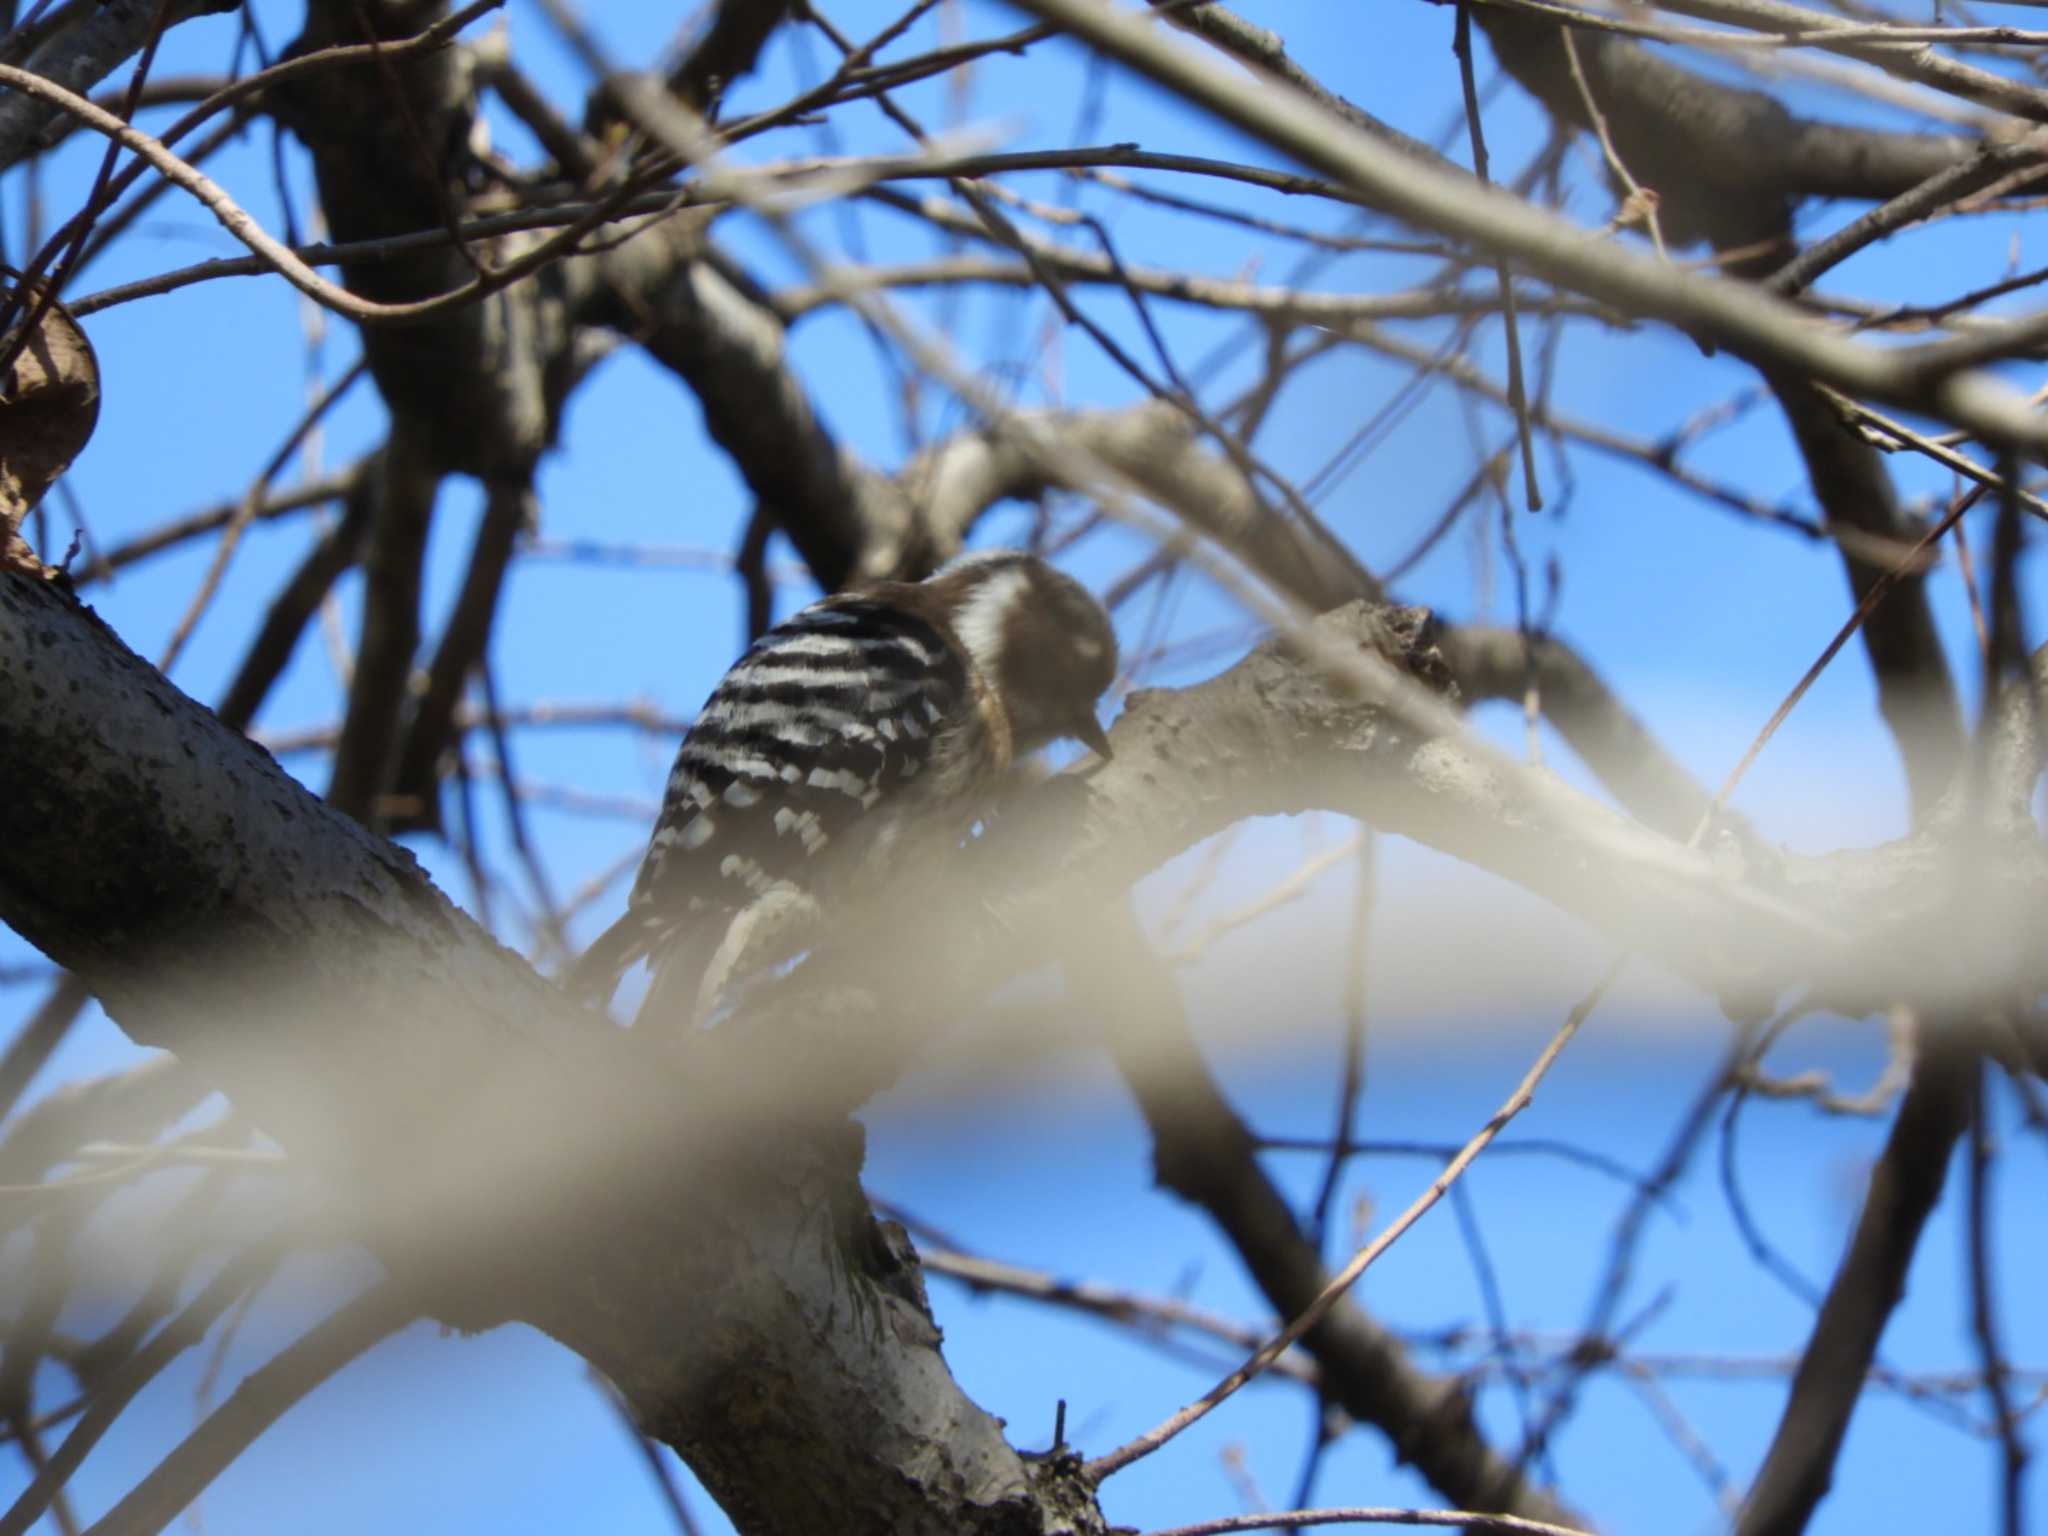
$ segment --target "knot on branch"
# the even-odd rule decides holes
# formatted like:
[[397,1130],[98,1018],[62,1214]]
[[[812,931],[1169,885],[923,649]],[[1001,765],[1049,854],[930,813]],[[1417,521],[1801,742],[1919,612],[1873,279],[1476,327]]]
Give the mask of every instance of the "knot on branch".
[[[1350,711],[1362,704],[1373,706],[1375,715],[1390,701],[1388,680],[1374,678],[1373,665],[1382,662],[1400,678],[1410,678],[1447,703],[1456,704],[1461,696],[1458,681],[1443,649],[1444,629],[1428,607],[1390,605],[1359,599],[1322,614],[1301,633],[1277,636],[1254,652],[1247,662],[1262,679],[1255,687],[1288,713],[1315,707],[1299,694],[1303,689],[1329,696],[1319,712],[1332,706]],[[1364,660],[1364,667],[1345,665],[1353,656]]]

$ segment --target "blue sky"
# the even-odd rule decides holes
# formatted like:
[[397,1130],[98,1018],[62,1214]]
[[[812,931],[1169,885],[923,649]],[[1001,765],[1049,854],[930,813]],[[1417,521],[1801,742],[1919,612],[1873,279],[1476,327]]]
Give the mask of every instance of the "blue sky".
[[[365,1530],[657,1530],[664,1518],[643,1466],[574,1358],[521,1330],[462,1340],[415,1327],[297,1409],[206,1496],[209,1532]],[[1678,496],[1645,471],[1579,454],[1563,510],[1519,517],[1516,537],[1536,572],[1554,555],[1563,573],[1555,621],[1700,777],[1716,781],[1848,611],[1832,553]],[[973,1031],[873,1110],[871,1188],[990,1256],[1188,1300],[1254,1322],[1264,1311],[1201,1218],[1151,1189],[1144,1130],[1078,1019],[1072,1049],[990,1079]],[[1538,904],[1432,853],[1389,842],[1372,931],[1374,1045],[1363,1135],[1459,1142],[1484,1121],[1608,953]],[[279,280],[235,279],[104,312],[89,323],[106,382],[99,433],[71,481],[101,544],[240,493],[315,387],[354,360],[354,336],[333,324],[309,361],[301,300]],[[513,574],[495,657],[511,703],[643,698],[676,715],[693,710],[738,647],[739,591],[723,576],[532,558]],[[579,391],[541,481],[543,539],[732,550],[751,502],[675,381],[624,348]],[[1339,960],[1353,874],[1341,866],[1291,909],[1222,941],[1189,973],[1196,1018],[1242,1111],[1270,1134],[1325,1135],[1333,1112]],[[1072,1439],[1097,1452],[1160,1420],[1230,1363],[1193,1368],[1097,1323],[932,1283],[954,1370],[1022,1446],[1042,1446],[1062,1397]],[[1718,1012],[1646,972],[1620,989],[1509,1138],[1568,1137],[1644,1170],[1721,1046]],[[1626,1316],[1667,1297],[1638,1338],[1643,1350],[1782,1356],[1804,1336],[1808,1308],[1742,1256],[1709,1151],[1651,1226]],[[1859,651],[1828,671],[1737,797],[1772,836],[1817,849],[1903,830],[1902,786]],[[1509,1326],[1556,1331],[1579,1322],[1627,1189],[1570,1163],[1512,1154],[1484,1159],[1468,1183]],[[1865,1401],[1816,1532],[1990,1526],[1993,1451],[1891,1396]],[[1246,5],[1334,88],[1412,133],[1435,139],[1457,94],[1448,7],[1380,0],[1372,6]],[[1010,148],[1124,140],[1190,153],[1272,159],[1121,76],[1098,94],[1077,49],[978,65],[966,121]],[[1805,1275],[1826,1276],[1883,1127],[1760,1103],[1745,1111],[1739,1163],[1759,1225]],[[1297,1388],[1259,1386],[1108,1488],[1112,1517],[1150,1527],[1239,1508],[1222,1456],[1236,1445],[1268,1502],[1290,1499],[1311,1415]],[[1711,1530],[1710,1498],[1630,1387],[1600,1378],[1555,1454],[1564,1493],[1608,1530]],[[1752,385],[1745,368],[1664,330],[1612,334],[1578,323],[1559,352],[1559,404],[1650,438]],[[1320,508],[1371,566],[1403,552],[1472,468],[1464,409],[1439,390]],[[1020,404],[1119,405],[1134,388],[1077,330],[1049,336],[1042,298],[903,299],[973,356],[1014,361]],[[1828,286],[1879,297],[1949,295],[2041,259],[2024,219],[1958,219],[1856,257]],[[851,320],[814,317],[793,332],[793,355],[834,432],[883,468],[905,458],[906,427],[870,341]],[[1428,1330],[1487,1321],[1473,1258],[1443,1207],[1375,1267],[1361,1295],[1393,1327]],[[314,527],[303,516],[252,531],[175,677],[200,699],[215,698]],[[1279,241],[1084,192],[1128,259],[1284,282],[1297,258]],[[1390,396],[1402,372],[1351,358],[1312,370],[1284,395],[1261,451],[1306,475]],[[1952,1201],[1936,1215],[1884,1354],[1901,1367],[1967,1367],[1961,1233]],[[521,769],[540,782],[652,802],[673,745],[618,733],[547,730],[520,740]],[[102,1511],[191,1423],[196,1361],[149,1392],[75,1483],[84,1513]],[[1670,1379],[1667,1389],[1740,1486],[1755,1466],[1781,1400],[1778,1382]],[[139,652],[159,654],[211,553],[200,546],[137,566],[91,600]],[[327,1253],[301,1259],[229,1349],[222,1389],[363,1275],[360,1259]],[[1514,618],[1493,523],[1484,560],[1461,530],[1402,586],[1453,618]],[[235,249],[204,211],[168,198],[136,236],[85,275],[81,292]],[[1706,437],[1688,461],[1774,498],[1805,502],[1785,429],[1761,409]],[[1259,823],[1234,845],[1207,911],[1235,906],[1348,827]],[[2042,1139],[2012,1135],[1997,1191],[2004,1275],[2040,1272]],[[560,890],[572,889],[644,840],[645,824],[533,809]],[[1436,1503],[1371,1434],[1351,1434],[1325,1461],[1318,1502]],[[1867,1083],[1883,1061],[1877,1028],[1819,1023],[1794,1032],[1774,1064]],[[276,732],[333,720],[338,695],[324,646],[310,633],[258,726]],[[431,633],[464,562],[479,498],[460,484],[445,493],[430,554]],[[1381,1222],[1427,1182],[1428,1162],[1365,1158],[1347,1177],[1339,1211],[1367,1202]],[[509,8],[516,57],[563,100],[581,81],[530,3]],[[596,19],[615,58],[651,59],[678,23],[668,8],[630,6]],[[273,230],[282,226],[262,131],[214,170]],[[378,440],[383,413],[363,386],[330,417],[319,455],[332,468]],[[54,1061],[38,1090],[138,1055],[97,1016]],[[1496,167],[1506,174],[1541,140],[1534,112],[1510,89],[1486,109]],[[1316,275],[1329,289],[1388,290],[1427,271],[1409,257],[1351,256]],[[783,38],[736,105],[778,101],[825,57]],[[233,31],[219,18],[180,27],[159,71],[220,69]],[[874,260],[934,254],[934,237],[890,213],[866,210],[857,234]],[[771,286],[798,274],[771,231],[729,220],[717,233]],[[1156,308],[1183,362],[1244,334],[1241,322]],[[1974,690],[1967,613],[1952,567],[1931,586],[1960,677]],[[1143,556],[1134,536],[1112,532],[1075,551],[1078,572],[1106,582]],[[2009,1285],[2004,1318],[2016,1360],[2048,1361],[2048,1326]],[[1191,580],[1172,618],[1180,636],[1236,622],[1225,598]],[[99,148],[75,138],[45,175],[53,207],[95,166]],[[836,116],[843,152],[902,148],[878,113]],[[1085,293],[1087,310],[1141,353],[1145,339],[1121,296]],[[1488,1387],[1480,1411],[1504,1445],[1521,1433],[1512,1393]],[[1580,149],[1574,217],[1596,227],[1610,211]],[[415,847],[451,895],[470,900],[459,862],[428,843]],[[1800,110],[1881,119],[1847,97],[1795,88]],[[916,430],[928,436],[961,424],[961,410],[930,389]],[[952,123],[942,84],[904,93],[933,128]],[[1946,494],[1946,475],[1895,459],[1908,495]],[[1275,1153],[1274,1173],[1306,1195],[1317,1160]],[[862,36],[888,12],[834,0],[829,14]],[[311,204],[303,158],[287,145],[288,180],[302,218]],[[292,6],[258,7],[273,47],[292,35]],[[1493,951],[1550,957],[1526,973],[1488,974]],[[830,210],[801,223],[835,250],[848,230]],[[1025,515],[1012,508],[988,520],[987,538],[1017,537]],[[30,1006],[37,988],[0,991],[0,1022]],[[784,136],[758,154],[820,153],[818,140]],[[518,125],[492,117],[501,147],[528,158]],[[1491,710],[1483,728],[1515,746],[1519,721]],[[19,228],[20,177],[0,187],[0,210]],[[593,934],[624,898],[616,886],[580,927]],[[1286,205],[1281,215],[1343,228],[1333,212]],[[484,853],[511,867],[495,809]],[[1017,16],[969,5],[974,32]],[[1046,175],[1018,184],[1051,201],[1063,184]],[[1194,195],[1250,206],[1238,191],[1201,186]],[[0,966],[34,958],[7,936]],[[317,758],[287,761],[320,787]],[[1809,209],[1810,228],[1855,210]],[[1498,372],[1497,333],[1476,354]],[[1288,956],[1281,987],[1259,967]]]

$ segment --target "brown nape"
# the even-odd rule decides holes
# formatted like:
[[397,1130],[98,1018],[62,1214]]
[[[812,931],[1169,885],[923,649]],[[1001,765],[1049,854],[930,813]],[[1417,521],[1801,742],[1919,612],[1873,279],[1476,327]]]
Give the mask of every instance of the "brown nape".
[[[919,583],[883,583],[869,589],[870,593],[933,623],[987,672],[987,681],[1003,704],[1017,754],[1027,753],[1056,739],[1072,736],[1107,756],[1107,743],[1094,717],[1094,705],[1116,676],[1119,646],[1107,614],[1085,587],[1037,557],[1017,551],[996,551],[967,557]],[[961,618],[995,581],[1005,583],[997,635],[990,637],[978,623],[970,631]]]

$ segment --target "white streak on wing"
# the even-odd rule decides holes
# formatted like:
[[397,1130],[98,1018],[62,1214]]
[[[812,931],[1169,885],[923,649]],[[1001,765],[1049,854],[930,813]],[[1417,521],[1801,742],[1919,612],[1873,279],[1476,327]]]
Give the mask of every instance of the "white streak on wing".
[[[733,675],[733,681],[750,686],[770,687],[786,685],[821,691],[865,687],[868,682],[868,669],[851,665],[840,669],[784,664],[765,659],[737,669]],[[850,663],[857,658],[847,657]]]
[[824,832],[815,811],[798,812],[786,807],[776,809],[774,823],[778,834],[796,833],[801,841],[807,854],[813,854],[829,840],[828,835]]
[[753,892],[758,895],[785,883],[768,874],[754,859],[737,854],[725,856],[720,865],[720,875],[726,878],[738,878]]
[[702,808],[716,803],[712,791],[696,775],[701,768],[715,766],[736,777],[770,783],[780,776],[789,777],[789,769],[753,753],[724,745],[712,746],[700,743],[695,746],[692,757],[677,774],[687,771],[692,777],[688,791],[690,799]]
[[693,850],[701,847],[715,835],[716,827],[715,823],[709,815],[699,814],[686,827],[680,835],[681,846],[686,850]]
[[827,705],[807,705],[798,709],[779,702],[735,705],[728,716],[730,728],[736,730],[764,729],[786,740],[794,740],[806,745],[822,745],[855,728],[859,723],[849,712]]
[[797,633],[776,637],[771,645],[761,653],[764,658],[771,655],[820,657],[838,661],[847,661],[857,655],[860,642],[846,636]]
[[[903,651],[925,666],[935,662],[939,652],[923,638],[908,629],[885,627],[879,632],[852,634],[806,632],[813,619],[793,620],[790,633],[779,633],[747,657],[748,662],[771,662],[782,656],[801,655],[855,661],[864,653]],[[864,627],[876,623],[873,616],[834,612],[833,623]]]
[[875,649],[899,649],[909,652],[917,661],[926,666],[934,665],[938,659],[939,652],[915,635],[907,632],[899,632],[889,636],[886,640],[863,641],[864,647]]
[[827,708],[798,710],[779,702],[739,704],[720,702],[706,709],[701,718],[706,725],[731,733],[760,729],[789,744],[805,747],[826,745],[840,734],[852,734],[857,722],[845,712]]
[[760,790],[755,786],[741,779],[736,779],[725,787],[722,797],[728,805],[738,808],[746,808],[757,804],[761,797]]
[[975,667],[992,681],[998,674],[1007,620],[1030,583],[1024,570],[1007,569],[998,572],[973,588],[954,620],[954,628]]
[[807,781],[811,787],[837,790],[866,804],[872,804],[872,787],[867,779],[849,770],[815,767],[810,770]]

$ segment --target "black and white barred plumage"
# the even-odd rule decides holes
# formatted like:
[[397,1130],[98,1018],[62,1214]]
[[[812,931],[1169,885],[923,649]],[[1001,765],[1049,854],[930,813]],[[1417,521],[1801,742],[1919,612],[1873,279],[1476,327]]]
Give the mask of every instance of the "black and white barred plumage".
[[1109,746],[1093,710],[1117,669],[1117,644],[1106,614],[1080,585],[1035,557],[1007,551],[965,557],[920,583],[883,583],[816,602],[760,637],[722,679],[684,739],[667,782],[663,808],[624,916],[580,960],[573,983],[580,992],[608,991],[635,960],[649,959],[662,1012],[695,1014],[738,974],[795,953],[823,901],[885,876],[913,848],[919,858],[958,845],[1012,761],[1058,737],[1076,737],[1106,757]]

